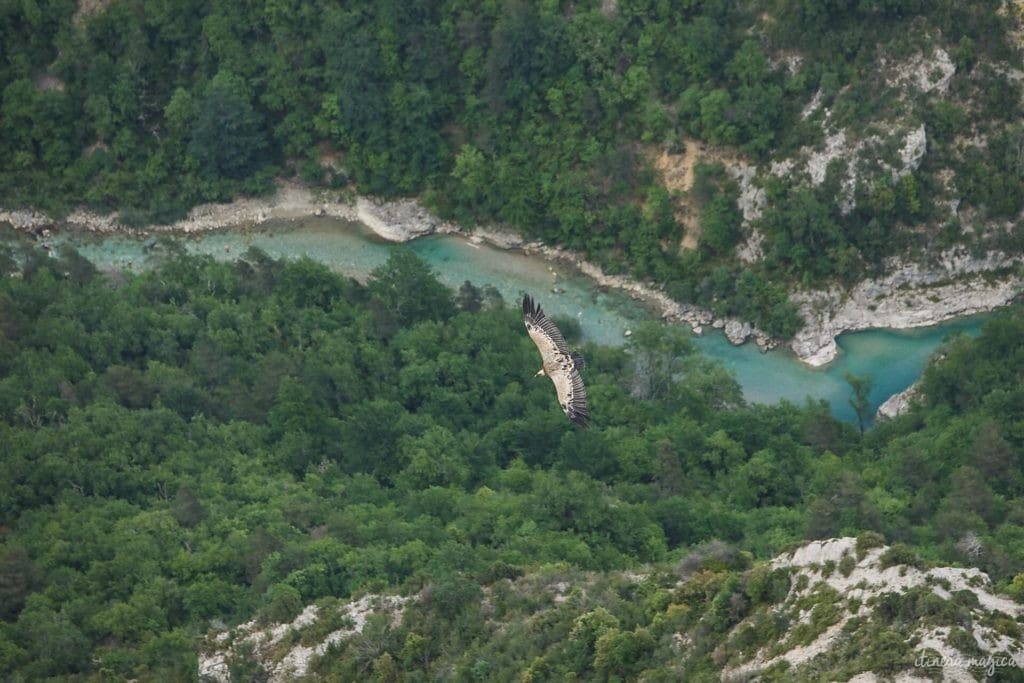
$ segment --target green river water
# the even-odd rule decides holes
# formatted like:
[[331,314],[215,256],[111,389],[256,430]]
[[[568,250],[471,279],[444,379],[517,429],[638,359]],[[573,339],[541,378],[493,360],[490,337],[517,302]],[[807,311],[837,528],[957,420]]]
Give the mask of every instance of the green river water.
[[[783,349],[762,354],[752,343],[736,348],[718,331],[710,331],[694,340],[703,353],[718,360],[736,376],[748,400],[769,403],[784,399],[801,403],[807,396],[828,401],[837,417],[853,420],[854,416],[848,401],[850,390],[843,376],[848,372],[872,377],[871,402],[876,407],[891,395],[907,387],[919,377],[926,360],[950,333],[976,334],[988,316],[972,316],[932,327],[906,331],[873,330],[841,335],[838,342],[842,351],[838,359],[823,369],[808,368]],[[510,303],[529,291],[552,314],[578,318],[586,339],[601,344],[623,344],[625,331],[652,314],[619,290],[602,291],[592,281],[564,265],[513,251],[505,251],[450,236],[431,236],[412,241],[407,245],[429,264],[444,283],[455,288],[467,279],[479,286],[491,283]],[[208,232],[180,238],[189,252],[209,254],[219,259],[234,260],[253,245],[273,256],[295,258],[306,255],[342,273],[362,279],[385,260],[393,245],[378,240],[360,226],[325,218],[313,218],[289,223],[264,224],[255,229]],[[69,241],[101,268],[139,269],[146,268],[148,240],[123,236],[83,237],[60,235],[46,240],[51,246]],[[559,294],[551,293],[556,272]]]

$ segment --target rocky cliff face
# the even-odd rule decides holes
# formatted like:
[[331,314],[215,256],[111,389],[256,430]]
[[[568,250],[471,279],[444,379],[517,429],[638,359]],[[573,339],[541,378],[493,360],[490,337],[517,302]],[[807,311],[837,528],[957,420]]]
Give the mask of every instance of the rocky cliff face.
[[[976,246],[986,244],[988,237],[1012,229],[1012,224],[988,218],[974,210],[959,214],[964,183],[955,174],[961,159],[976,153],[991,155],[987,134],[965,135],[951,144],[950,134],[938,127],[934,142],[923,112],[940,104],[952,111],[973,111],[969,93],[976,87],[990,87],[984,73],[1010,73],[1004,64],[976,65],[960,73],[941,35],[924,32],[915,52],[880,48],[875,58],[876,85],[862,91],[878,101],[870,120],[851,119],[843,90],[830,96],[818,90],[799,115],[806,125],[818,128],[819,142],[756,165],[749,161],[726,161],[727,171],[739,187],[738,206],[743,217],[745,240],[736,248],[737,259],[747,264],[762,260],[767,241],[756,223],[768,205],[764,190],[770,183],[820,188],[831,172],[837,189],[833,200],[839,213],[848,215],[856,206],[857,197],[871,196],[874,188],[886,186],[914,173],[913,185],[931,177],[930,190],[937,212],[929,217],[930,224],[910,226],[888,225],[886,231],[913,230],[914,234],[929,235],[941,225],[958,225]],[[990,249],[979,257],[960,247],[938,254],[922,252],[914,263],[905,258],[891,258],[885,263],[884,276],[866,279],[849,288],[832,287],[820,291],[793,290],[790,295],[806,325],[789,345],[798,358],[814,367],[829,363],[837,353],[835,338],[844,332],[875,328],[906,328],[933,325],[954,317],[992,310],[1011,301],[1024,286],[1024,280],[1014,271],[1023,258]]]
[[838,351],[835,338],[844,332],[876,328],[901,329],[934,325],[954,317],[989,311],[1010,302],[1021,292],[1022,282],[1013,269],[1023,259],[992,251],[979,259],[960,250],[944,252],[934,266],[891,263],[889,274],[881,278],[864,280],[848,291],[832,288],[822,291],[805,291],[794,293],[791,298],[798,303],[805,325],[791,342],[791,348],[800,359],[812,366],[824,365],[834,359]]

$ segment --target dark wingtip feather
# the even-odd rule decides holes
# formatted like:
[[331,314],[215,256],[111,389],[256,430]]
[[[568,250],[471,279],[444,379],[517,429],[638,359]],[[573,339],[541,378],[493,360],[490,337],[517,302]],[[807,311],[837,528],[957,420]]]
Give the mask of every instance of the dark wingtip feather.
[[540,317],[542,315],[540,307],[539,307],[529,294],[524,294],[523,303],[523,312],[525,316],[530,316],[536,318]]

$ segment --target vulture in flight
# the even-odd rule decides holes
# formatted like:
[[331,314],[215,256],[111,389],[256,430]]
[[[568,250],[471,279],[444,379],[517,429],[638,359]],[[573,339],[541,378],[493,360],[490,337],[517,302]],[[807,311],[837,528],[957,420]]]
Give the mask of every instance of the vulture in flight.
[[587,427],[588,413],[586,391],[579,371],[584,367],[584,359],[577,353],[570,351],[563,336],[555,324],[546,316],[541,308],[529,295],[525,295],[523,301],[524,322],[529,335],[537,347],[542,357],[542,366],[535,376],[547,375],[553,382],[561,408],[571,421],[583,427]]

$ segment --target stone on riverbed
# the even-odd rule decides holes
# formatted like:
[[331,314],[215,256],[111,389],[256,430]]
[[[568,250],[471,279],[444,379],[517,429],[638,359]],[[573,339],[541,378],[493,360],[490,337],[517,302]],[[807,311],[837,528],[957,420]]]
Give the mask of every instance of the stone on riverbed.
[[750,323],[738,321],[734,319],[728,321],[724,326],[724,333],[731,343],[735,345],[740,345],[746,342],[752,332],[752,327]]
[[442,225],[442,221],[415,200],[402,200],[387,202],[381,202],[360,196],[356,203],[357,219],[364,224],[380,237],[392,242],[403,242],[436,232]]

